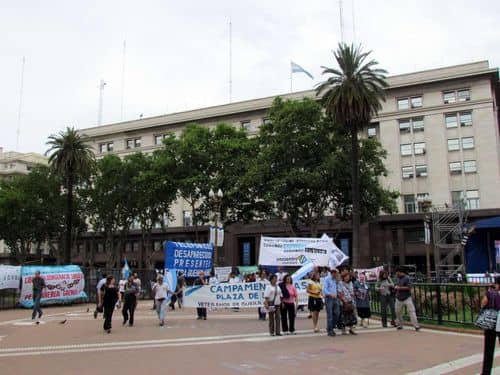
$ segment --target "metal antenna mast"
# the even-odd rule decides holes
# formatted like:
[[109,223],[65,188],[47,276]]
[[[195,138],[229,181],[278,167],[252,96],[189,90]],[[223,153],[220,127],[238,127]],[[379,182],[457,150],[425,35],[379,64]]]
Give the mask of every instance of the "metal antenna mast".
[[125,79],[125,71],[126,51],[126,40],[124,40],[123,43],[122,65],[121,84],[121,99],[120,116],[120,120],[123,121],[124,105],[124,99]]
[[99,127],[102,123],[103,105],[103,93],[106,83],[102,78],[100,81],[99,88],[100,92],[99,95],[99,99],[98,118],[97,124]]
[[339,0],[339,10],[340,24],[341,42],[344,43],[344,30],[343,13],[343,1],[341,0]]
[[229,19],[229,101],[231,104],[232,100],[232,22],[230,17]]
[[16,144],[16,151],[19,151],[20,136],[21,120],[22,106],[23,102],[24,80],[25,62],[25,58],[23,55],[22,62],[21,76],[20,83],[20,92],[19,99],[18,114],[17,123]]

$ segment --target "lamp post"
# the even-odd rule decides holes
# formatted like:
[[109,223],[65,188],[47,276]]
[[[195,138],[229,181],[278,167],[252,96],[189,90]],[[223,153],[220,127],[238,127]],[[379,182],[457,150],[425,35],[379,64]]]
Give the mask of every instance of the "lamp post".
[[223,196],[223,191],[219,188],[216,194],[213,190],[214,189],[210,189],[209,194],[209,203],[212,210],[214,226],[215,226],[215,231],[213,245],[214,243],[214,266],[218,265],[218,247],[222,245],[222,243],[218,243],[218,227],[220,220],[220,212]]
[[430,227],[431,221],[431,216],[429,215],[429,211],[432,206],[432,201],[430,195],[425,195],[427,196],[417,198],[417,202],[419,211],[425,213],[424,218],[424,238],[426,253],[426,260],[427,276],[430,280],[431,274],[431,258],[430,254],[431,250],[431,231]]

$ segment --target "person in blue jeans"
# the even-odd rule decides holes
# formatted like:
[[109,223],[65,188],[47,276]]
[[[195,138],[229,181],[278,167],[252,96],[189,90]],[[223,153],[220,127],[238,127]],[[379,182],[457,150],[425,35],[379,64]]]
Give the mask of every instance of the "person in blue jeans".
[[38,314],[38,318],[41,318],[43,313],[41,309],[41,301],[43,289],[47,288],[46,287],[45,281],[40,275],[40,271],[36,271],[35,276],[32,280],[33,296],[33,308],[32,317],[33,321],[36,317],[37,312]]
[[324,278],[323,285],[323,295],[325,299],[325,306],[327,317],[327,334],[332,337],[336,335],[334,329],[337,324],[338,319],[340,312],[340,306],[337,293],[337,277],[338,271],[336,268],[332,268],[329,275]]

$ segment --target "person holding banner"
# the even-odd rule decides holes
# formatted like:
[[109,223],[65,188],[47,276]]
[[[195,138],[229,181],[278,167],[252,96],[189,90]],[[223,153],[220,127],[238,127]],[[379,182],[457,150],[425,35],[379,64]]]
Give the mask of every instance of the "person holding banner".
[[282,331],[286,336],[289,332],[291,335],[295,335],[295,329],[296,307],[298,300],[298,293],[294,285],[291,277],[288,273],[287,275],[285,275],[283,283],[279,284],[281,289],[283,298],[282,299],[281,311]]
[[112,323],[112,317],[117,301],[121,303],[121,297],[115,279],[112,275],[108,275],[106,279],[106,283],[101,287],[99,294],[99,305],[104,311],[104,323],[103,328],[108,334],[111,333]]
[[308,308],[312,315],[313,327],[315,333],[319,332],[318,324],[319,316],[319,312],[323,309],[322,288],[320,282],[320,274],[316,270],[313,274],[309,283],[307,287],[308,299]]
[[41,307],[41,300],[43,291],[46,287],[45,281],[40,275],[40,271],[36,271],[35,276],[32,280],[33,302],[33,308],[32,317],[33,321],[36,317],[37,312],[38,314],[38,318],[41,318],[43,314]]
[[282,297],[282,293],[281,290],[277,284],[278,279],[276,275],[272,275],[270,279],[270,284],[266,286],[264,293],[264,304],[265,308],[269,315],[269,331],[271,336],[281,336],[280,329],[280,309]]
[[167,299],[168,295],[173,293],[163,281],[163,275],[158,275],[157,282],[154,286],[153,289],[156,310],[158,317],[160,326],[163,327],[165,323],[165,318]]

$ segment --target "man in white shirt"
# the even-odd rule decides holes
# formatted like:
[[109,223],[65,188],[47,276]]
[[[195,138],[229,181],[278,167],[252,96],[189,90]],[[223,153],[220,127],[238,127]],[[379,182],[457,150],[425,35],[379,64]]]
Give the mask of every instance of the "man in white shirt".
[[99,312],[102,312],[102,309],[99,308],[99,296],[102,286],[106,283],[106,279],[107,275],[105,274],[103,274],[101,279],[99,281],[96,286],[96,308],[94,312],[94,319],[96,319]]
[[282,282],[284,278],[287,273],[283,271],[281,266],[279,266],[277,271],[279,271],[275,274],[277,277],[278,283],[280,283]]

